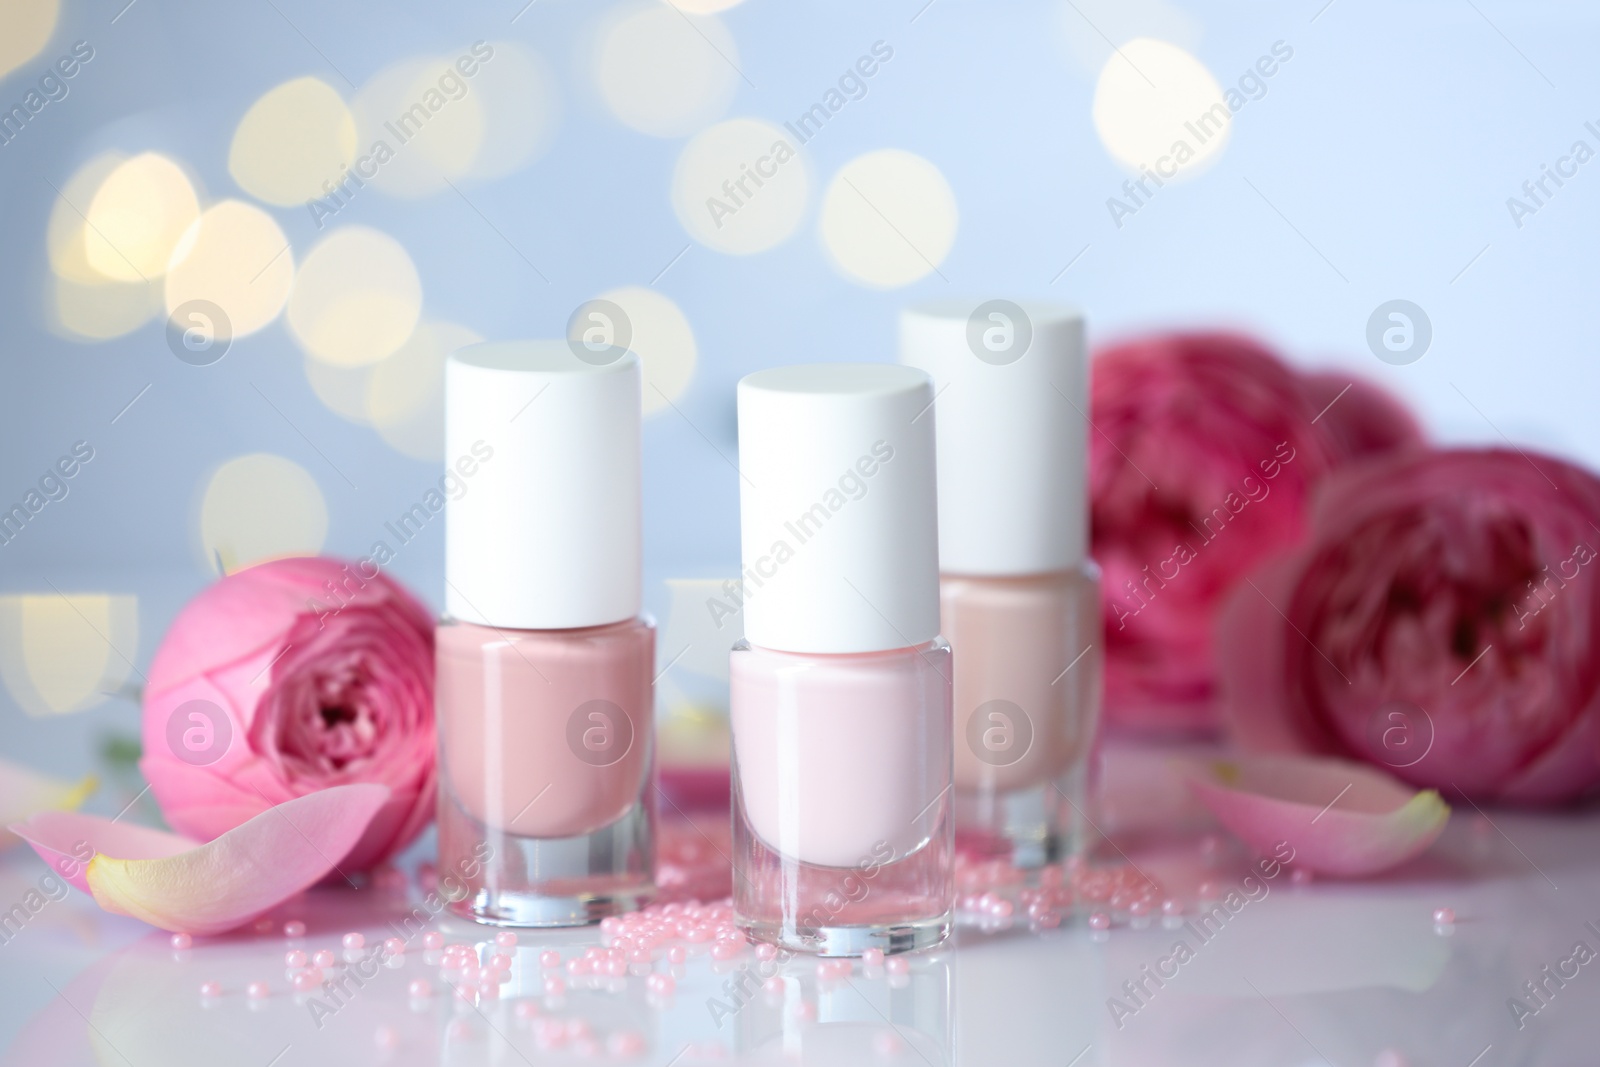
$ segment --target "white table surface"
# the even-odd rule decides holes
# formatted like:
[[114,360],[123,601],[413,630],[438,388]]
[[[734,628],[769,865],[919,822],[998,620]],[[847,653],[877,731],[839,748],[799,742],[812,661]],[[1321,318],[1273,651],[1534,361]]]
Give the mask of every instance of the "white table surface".
[[[1600,958],[1583,967],[1519,1028],[1507,1003],[1514,996],[1538,1008],[1523,986],[1571,955],[1578,941],[1600,952],[1600,814],[1476,813],[1465,807],[1426,856],[1381,879],[1357,883],[1276,881],[1267,897],[1249,904],[1134,1012],[1115,1021],[1107,999],[1169,951],[1177,933],[1156,920],[1141,930],[1122,923],[1099,935],[1077,921],[1050,932],[960,930],[948,949],[916,958],[904,983],[860,973],[820,989],[810,961],[790,962],[791,993],[812,1002],[817,1018],[807,1022],[759,995],[720,1023],[710,1006],[734,964],[691,956],[668,1003],[651,1003],[641,979],[629,978],[620,992],[574,988],[563,1007],[539,1003],[543,1014],[584,1017],[598,1036],[631,1029],[649,1043],[638,1064],[721,1062],[940,1065],[948,1064],[1155,1067],[1168,1064],[1489,1067],[1600,1064]],[[406,986],[413,977],[439,978],[419,950],[365,985],[333,1015],[318,1019],[307,1000],[287,991],[283,935],[246,932],[174,952],[165,933],[100,911],[84,894],[74,892],[45,906],[0,947],[0,1042],[4,1067],[181,1067],[185,1065],[524,1064],[579,1062],[570,1051],[541,1051],[514,1004],[539,992],[538,951],[599,943],[598,930],[522,934],[513,979],[496,1005],[457,1004],[446,989],[426,1004],[411,1005]],[[277,917],[307,920],[306,948],[338,948],[341,933],[360,929],[373,944],[416,889],[404,891],[318,889],[278,909]],[[1196,867],[1226,887],[1243,859],[1229,847],[1209,855],[1193,840],[1141,856],[1156,870]],[[8,905],[36,886],[46,867],[24,847],[0,857],[0,893]],[[451,940],[483,940],[483,929],[448,920],[439,925]],[[1459,916],[1452,932],[1436,932],[1431,914],[1445,905]],[[256,978],[272,983],[271,997],[251,1004],[243,986]],[[220,981],[225,994],[209,1005],[198,994],[202,981]],[[375,1038],[386,1026],[400,1041],[386,1052]]]

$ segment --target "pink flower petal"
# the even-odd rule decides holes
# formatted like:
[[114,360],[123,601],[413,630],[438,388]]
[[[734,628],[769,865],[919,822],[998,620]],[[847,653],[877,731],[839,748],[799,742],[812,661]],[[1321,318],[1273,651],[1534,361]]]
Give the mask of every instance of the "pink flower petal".
[[1421,853],[1440,835],[1448,819],[1449,808],[1434,790],[1413,792],[1397,780],[1370,766],[1333,759],[1275,756],[1215,762],[1189,780],[1192,791],[1223,825],[1260,851],[1274,853],[1284,841],[1294,850],[1294,864],[1319,872],[1343,876],[1364,876],[1391,868]]
[[12,828],[54,866],[81,854],[84,841],[94,853],[86,868],[87,887],[104,910],[137,918],[163,929],[202,935],[219,933],[243,924],[325,877],[350,851],[389,796],[388,788],[374,783],[333,787],[285,802],[262,813],[203,846],[171,834],[82,815],[46,814]]
[[200,847],[198,842],[164,831],[75,812],[46,812],[10,826],[11,831],[31,845],[40,857],[78,889],[91,894],[87,877],[89,861],[97,854],[104,853],[135,859],[155,859],[173,856]]
[[[0,760],[0,827],[26,819],[38,813],[55,810],[74,811],[98,787],[96,776],[88,775],[74,783],[52,778],[20,765]],[[20,838],[10,832],[0,829],[0,850],[20,843]]]

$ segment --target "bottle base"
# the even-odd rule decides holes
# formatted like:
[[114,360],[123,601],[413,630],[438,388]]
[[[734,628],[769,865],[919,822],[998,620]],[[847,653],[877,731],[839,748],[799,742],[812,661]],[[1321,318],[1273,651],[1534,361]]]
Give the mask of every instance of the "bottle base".
[[638,910],[653,896],[647,887],[633,891],[622,890],[608,893],[586,893],[564,896],[525,893],[481,892],[450,904],[448,909],[457,916],[480,924],[499,927],[534,928],[576,927],[596,924],[606,918]]
[[773,945],[783,950],[822,957],[859,957],[868,949],[880,949],[886,956],[918,951],[938,946],[947,939],[952,929],[952,918],[947,915],[936,918],[877,926],[855,925],[827,926],[809,928],[803,933],[779,923],[760,922],[736,916],[735,925],[750,938]]
[[1001,860],[1026,871],[1054,864],[1085,851],[1088,841],[1086,767],[1077,767],[1032,787],[1007,792],[955,789],[956,849],[967,856],[981,860]]

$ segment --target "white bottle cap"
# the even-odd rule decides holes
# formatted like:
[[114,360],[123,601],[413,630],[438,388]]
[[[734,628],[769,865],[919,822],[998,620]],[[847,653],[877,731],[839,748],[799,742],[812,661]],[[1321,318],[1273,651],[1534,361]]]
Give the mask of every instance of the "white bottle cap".
[[465,621],[510,629],[563,629],[603,625],[635,617],[641,610],[641,371],[637,356],[626,351],[599,365],[580,360],[563,340],[495,342],[471,345],[452,353],[446,362],[446,458],[462,487],[446,504],[446,614]]
[[1088,433],[1088,371],[1082,314],[1065,308],[995,300],[984,303],[942,301],[906,309],[901,316],[901,362],[931,374],[937,391],[938,483],[941,569],[944,573],[983,576],[1027,575],[1067,570],[1085,561],[1088,541],[1087,459]]
[[737,387],[745,634],[752,644],[781,651],[805,653],[860,653],[916,646],[938,637],[939,617],[932,383],[924,373],[888,364],[819,364],[770,369],[746,376]]

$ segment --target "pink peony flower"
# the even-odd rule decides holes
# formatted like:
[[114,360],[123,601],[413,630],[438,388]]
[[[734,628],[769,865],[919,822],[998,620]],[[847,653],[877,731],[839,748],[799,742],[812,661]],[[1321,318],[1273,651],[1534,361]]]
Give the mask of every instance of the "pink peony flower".
[[1339,458],[1329,439],[1310,423],[1317,412],[1299,377],[1267,349],[1247,338],[1224,334],[1179,334],[1136,340],[1102,351],[1093,363],[1091,448],[1092,552],[1102,568],[1107,653],[1105,695],[1109,725],[1143,731],[1207,731],[1216,725],[1211,623],[1218,604],[1242,574],[1301,536],[1309,489]]
[[1378,764],[1414,784],[1484,800],[1559,804],[1600,790],[1600,579],[1600,479],[1559,460],[1502,450],[1401,453],[1341,472],[1325,484],[1316,500],[1308,542],[1239,587],[1223,613],[1219,656],[1231,726],[1242,746],[1259,751],[1341,753]]
[[1422,444],[1423,437],[1420,427],[1410,412],[1394,398],[1377,387],[1342,372],[1324,371],[1304,375],[1302,381],[1317,422],[1330,438],[1340,460],[1353,460]]
[[432,819],[435,800],[434,664],[432,619],[422,605],[391,578],[328,558],[290,558],[259,564],[217,581],[182,609],[154,656],[144,697],[142,770],[170,826],[181,835],[208,842],[277,804],[336,785],[373,782],[389,787],[390,795],[340,867],[345,871],[367,869],[406,847]]

